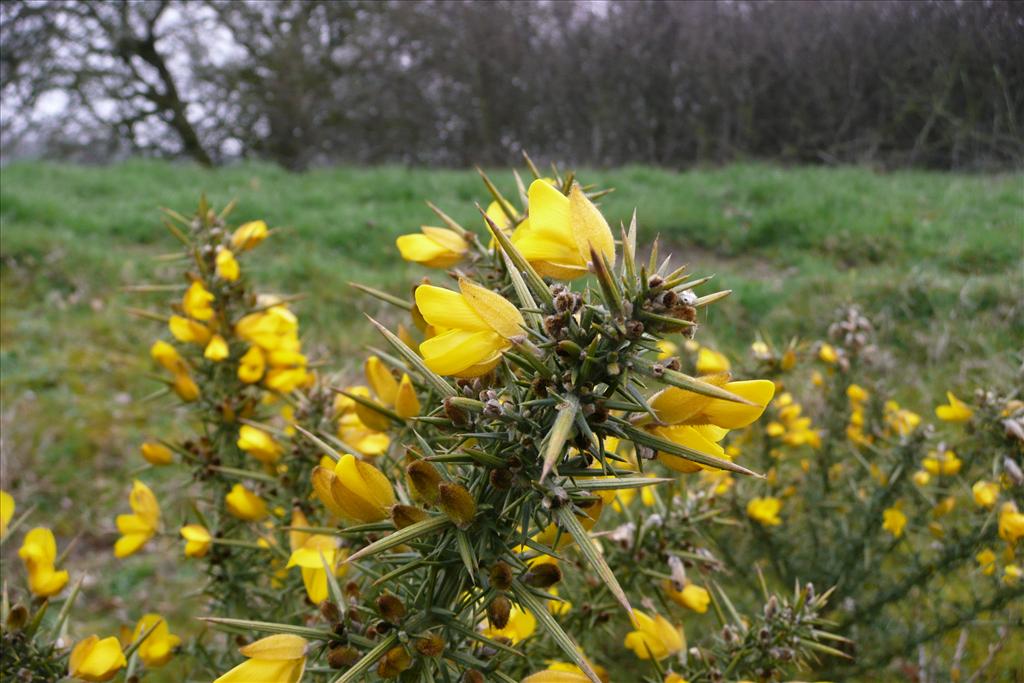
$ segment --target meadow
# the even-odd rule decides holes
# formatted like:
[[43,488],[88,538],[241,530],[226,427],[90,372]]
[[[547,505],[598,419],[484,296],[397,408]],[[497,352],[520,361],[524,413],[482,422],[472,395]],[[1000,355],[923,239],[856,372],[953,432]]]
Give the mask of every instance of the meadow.
[[[236,221],[262,218],[280,231],[254,273],[272,291],[306,295],[295,305],[311,357],[342,360],[328,369],[356,373],[363,347],[374,339],[362,314],[393,315],[348,285],[352,280],[399,294],[426,272],[399,259],[393,239],[435,219],[424,203],[428,198],[465,226],[482,225],[473,203],[488,201],[475,171],[408,170],[400,167],[324,169],[296,175],[268,165],[247,164],[216,170],[156,161],[132,161],[104,168],[44,163],[15,163],[2,170],[0,381],[3,486],[22,504],[38,503],[60,538],[82,534],[73,553],[76,567],[97,569],[89,580],[104,587],[91,592],[98,620],[116,619],[124,596],[145,585],[163,559],[154,552],[124,563],[126,571],[101,573],[116,535],[113,524],[133,473],[144,466],[137,447],[147,434],[173,427],[184,416],[147,397],[157,388],[146,352],[157,325],[132,316],[128,309],[162,307],[169,295],[130,291],[134,285],[166,281],[178,266],[159,259],[176,245],[160,224],[159,206],[190,214],[202,191],[216,207],[237,198]],[[678,173],[642,167],[578,172],[584,181],[616,189],[601,204],[611,223],[627,220],[636,205],[642,244],[659,237],[662,249],[734,293],[713,311],[715,339],[698,333],[701,342],[733,355],[742,355],[758,333],[777,343],[821,339],[842,305],[855,304],[873,321],[889,372],[889,389],[901,403],[927,414],[946,388],[968,395],[977,387],[1010,387],[1019,379],[1024,322],[1021,261],[1024,248],[1024,174],[964,175],[910,171],[885,173],[861,168],[788,168],[753,164]],[[179,602],[172,586],[150,587],[154,610],[173,614]],[[510,197],[515,188],[510,171],[488,171]]]

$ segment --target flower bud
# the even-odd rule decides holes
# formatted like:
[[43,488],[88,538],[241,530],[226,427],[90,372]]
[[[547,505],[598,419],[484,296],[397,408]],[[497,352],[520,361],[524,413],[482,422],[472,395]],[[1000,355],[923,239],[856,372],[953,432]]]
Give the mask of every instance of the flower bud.
[[394,625],[398,625],[406,615],[406,608],[403,602],[396,596],[389,594],[383,594],[377,598],[376,602],[379,613],[384,620]]
[[6,627],[8,631],[17,631],[22,629],[28,621],[29,617],[28,609],[23,605],[17,605],[10,610],[7,616],[6,623]]
[[437,657],[441,655],[445,648],[445,643],[441,636],[435,633],[430,633],[425,637],[416,639],[414,643],[415,649],[422,655],[426,657]]
[[545,562],[540,564],[535,564],[525,575],[523,580],[528,585],[539,588],[548,588],[554,585],[560,581],[562,577],[562,573],[558,565],[552,562]]
[[391,512],[392,519],[397,529],[402,529],[415,523],[422,521],[427,518],[427,513],[417,507],[398,504],[392,507]]
[[499,595],[494,598],[487,607],[487,613],[489,621],[492,627],[497,630],[505,629],[509,621],[512,605],[508,598]]
[[467,670],[464,674],[462,678],[462,683],[485,683],[485,679],[482,673],[478,671],[474,670]]
[[500,490],[506,490],[512,487],[513,481],[513,473],[508,469],[492,469],[489,475],[490,485],[494,488]]
[[319,606],[319,610],[324,619],[329,623],[334,624],[339,622],[341,618],[340,611],[335,603],[330,600],[323,600]]
[[383,678],[396,678],[403,672],[412,666],[412,657],[406,650],[404,646],[396,646],[388,651],[379,662],[377,668],[377,674]]
[[332,648],[329,652],[327,658],[328,665],[333,669],[340,669],[352,666],[359,660],[361,656],[358,650],[349,645],[342,645]]
[[499,561],[490,568],[490,580],[491,586],[499,590],[506,590],[510,588],[514,577],[511,567],[503,561]]
[[433,465],[422,460],[411,460],[406,467],[406,474],[409,485],[415,497],[429,504],[436,504],[438,500],[438,487],[442,480],[441,475]]
[[453,398],[449,397],[444,400],[444,408],[445,414],[452,422],[455,426],[462,426],[467,424],[468,420],[466,412],[454,402]]
[[472,496],[466,488],[456,483],[445,482],[438,486],[438,504],[459,528],[465,529],[471,524],[476,514],[476,504]]

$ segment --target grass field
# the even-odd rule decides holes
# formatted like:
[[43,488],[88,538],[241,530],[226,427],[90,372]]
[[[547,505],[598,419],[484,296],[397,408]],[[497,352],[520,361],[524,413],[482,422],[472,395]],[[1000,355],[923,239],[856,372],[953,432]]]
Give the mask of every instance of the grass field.
[[[22,507],[33,501],[43,506],[35,521],[53,524],[62,542],[83,531],[72,565],[96,568],[108,560],[114,537],[113,516],[126,506],[128,483],[142,463],[136,448],[145,435],[181,421],[162,404],[139,401],[155,389],[145,349],[159,331],[157,324],[130,317],[124,308],[162,306],[161,296],[125,293],[122,286],[168,280],[175,268],[152,258],[175,249],[174,239],[160,227],[158,206],[189,213],[202,191],[217,205],[238,198],[237,220],[262,218],[284,230],[249,260],[267,291],[306,293],[297,306],[308,347],[337,367],[353,370],[370,335],[359,311],[380,312],[380,307],[347,286],[354,280],[402,294],[425,271],[400,261],[393,238],[433,219],[423,202],[429,198],[465,225],[480,226],[473,203],[487,198],[475,172],[344,168],[293,175],[268,165],[245,165],[213,171],[161,162],[135,161],[101,169],[40,163],[13,164],[3,169],[0,307],[3,488],[13,492]],[[855,302],[875,322],[896,398],[921,412],[930,412],[933,398],[949,387],[968,395],[975,387],[1018,382],[1024,326],[1022,259],[1024,252],[1024,175],[974,176],[918,172],[878,173],[863,169],[778,168],[759,164],[677,173],[638,167],[580,173],[583,180],[617,188],[602,206],[615,225],[638,206],[642,242],[655,237],[699,273],[717,273],[719,285],[736,293],[716,309],[700,341],[741,354],[758,330],[776,340],[821,338],[839,306]],[[92,576],[115,595],[127,595],[154,574],[161,556],[150,554],[124,563],[125,571]],[[178,598],[167,588],[152,591],[155,609],[169,611]],[[120,597],[94,607],[118,615],[128,608]],[[512,173],[497,171],[493,175],[513,197]]]

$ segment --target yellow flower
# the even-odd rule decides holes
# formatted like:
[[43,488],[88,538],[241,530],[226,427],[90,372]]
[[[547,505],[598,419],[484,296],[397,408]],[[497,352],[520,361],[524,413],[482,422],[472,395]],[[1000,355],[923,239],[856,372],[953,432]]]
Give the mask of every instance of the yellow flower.
[[[348,569],[347,565],[340,563],[346,553],[338,547],[339,543],[336,537],[293,530],[288,533],[292,552],[286,567],[299,566],[308,597],[316,605],[327,599],[329,594],[327,575],[324,565],[324,561],[334,569],[335,576],[344,576]],[[299,508],[293,508],[291,527],[310,527],[308,520]]]
[[862,387],[856,384],[850,384],[847,388],[846,394],[852,403],[857,404],[861,404],[867,401],[870,396],[869,392]]
[[223,247],[218,250],[216,257],[216,272],[219,277],[227,281],[237,281],[240,275],[240,267],[232,251]]
[[985,548],[974,556],[981,570],[984,575],[992,575],[995,571],[996,554],[991,549]]
[[658,360],[664,360],[672,357],[678,355],[679,351],[678,345],[671,341],[666,339],[661,339],[656,344],[658,351]]
[[266,504],[260,497],[241,484],[235,484],[225,498],[225,503],[228,513],[237,518],[244,521],[258,521],[267,516],[268,512]]
[[218,362],[225,359],[229,356],[229,347],[225,339],[220,334],[214,334],[206,346],[204,352],[204,357],[211,361]]
[[1009,586],[1015,586],[1019,581],[1024,573],[1019,565],[1015,564],[1009,564],[1004,567],[1003,583]]
[[268,230],[267,225],[262,219],[241,224],[233,233],[231,239],[231,247],[237,251],[245,251],[253,248],[261,243],[268,235]]
[[182,309],[188,317],[196,320],[205,321],[210,320],[215,314],[211,305],[214,300],[214,295],[206,289],[200,281],[196,280],[187,289],[182,301]]
[[69,579],[68,571],[62,570],[56,570],[54,564],[56,560],[57,550],[56,542],[52,531],[42,526],[28,531],[18,552],[24,564],[29,578],[29,586],[32,593],[39,597],[47,598],[59,593],[67,583]]
[[212,542],[212,536],[208,530],[204,526],[197,524],[192,524],[181,527],[180,534],[186,541],[184,551],[185,557],[196,558],[203,558],[208,552]]
[[929,483],[931,474],[924,470],[918,470],[911,476],[915,484],[920,487],[924,487]]
[[[500,229],[507,235],[510,231],[514,224],[513,219],[508,216],[498,201],[494,200],[489,203],[485,213],[487,217]],[[491,230],[490,225],[485,219],[484,224],[490,233]],[[491,244],[493,248],[493,237]]]
[[951,392],[947,390],[946,394],[949,405],[941,405],[936,407],[935,412],[937,417],[942,421],[960,423],[969,421],[973,415],[973,410],[965,403],[961,401]]
[[775,384],[767,380],[755,380],[724,382],[714,377],[704,377],[703,380],[719,385],[724,389],[756,405],[748,405],[710,397],[675,387],[669,387],[657,393],[649,403],[661,422],[670,425],[690,425],[697,426],[712,425],[725,429],[738,429],[749,425],[759,418],[774,395]]
[[972,486],[972,492],[974,501],[978,506],[986,508],[992,508],[995,504],[999,496],[999,485],[995,483],[982,480],[980,480]]
[[386,476],[373,466],[356,459],[352,454],[344,454],[332,470],[321,466],[314,469],[312,480],[313,487],[317,495],[330,511],[349,520],[368,523],[385,519],[389,513],[389,509],[396,501],[391,485]]
[[170,633],[166,620],[158,614],[150,613],[145,615],[138,621],[132,636],[132,642],[136,642],[143,634],[153,629],[137,650],[140,658],[148,668],[157,668],[166,664],[173,655],[175,650],[181,643],[180,637]]
[[[650,404],[660,421],[669,426],[647,427],[655,434],[680,445],[719,458],[727,458],[724,449],[718,444],[730,429],[745,427],[759,418],[774,394],[774,384],[766,379],[723,383],[723,388],[748,400],[755,405],[748,405],[712,398],[674,387],[667,388],[652,397]],[[665,452],[658,452],[659,459],[667,468],[686,473],[699,471],[703,467],[681,457]]]
[[172,450],[163,444],[155,442],[145,442],[140,447],[141,453],[145,460],[151,464],[157,466],[168,465],[174,462],[174,455]]
[[179,341],[185,343],[194,343],[205,346],[212,335],[212,331],[204,324],[195,320],[176,315],[170,315],[168,326],[172,335]]
[[117,637],[113,636],[101,639],[94,634],[76,643],[70,655],[68,673],[70,677],[93,683],[109,681],[123,668],[128,664]]
[[239,365],[237,373],[239,380],[245,383],[250,384],[258,382],[263,376],[266,364],[264,355],[260,348],[256,346],[252,346],[239,360]]
[[835,364],[838,359],[838,355],[835,349],[829,344],[823,343],[819,349],[819,359],[829,364]]
[[696,366],[697,372],[702,375],[707,375],[725,373],[730,371],[731,365],[727,357],[723,354],[706,347],[701,347],[699,351]]
[[534,673],[521,680],[521,683],[590,683],[591,679],[576,666],[572,664],[560,662],[551,662],[547,670]]
[[774,526],[782,524],[779,516],[782,506],[782,502],[778,498],[770,497],[757,497],[748,502],[746,511],[748,516],[755,521],[766,526]]
[[912,411],[900,408],[899,404],[894,401],[887,401],[885,404],[886,419],[890,427],[900,436],[906,436],[913,432],[920,423],[921,417]]
[[264,638],[239,649],[240,653],[249,658],[218,678],[212,683],[297,683],[302,677],[305,667],[307,641],[299,636],[287,634],[279,634]]
[[240,319],[235,326],[235,332],[241,338],[252,343],[268,353],[279,350],[286,351],[298,351],[301,346],[298,337],[298,319],[286,306],[280,304],[271,306],[265,310],[249,314]]
[[279,460],[285,448],[264,430],[248,425],[242,425],[239,430],[239,436],[236,443],[238,447],[262,463],[267,464],[274,464]]
[[406,234],[397,238],[396,243],[402,257],[407,261],[419,263],[429,267],[440,268],[449,268],[462,260],[469,247],[468,242],[458,233],[452,230],[444,228],[427,226],[421,226],[421,234]]
[[922,464],[923,468],[932,475],[951,476],[955,475],[961,470],[962,462],[952,450],[946,450],[941,452],[936,451],[932,451],[923,459]]
[[504,628],[498,629],[489,625],[483,630],[483,635],[489,638],[506,637],[513,645],[531,636],[536,628],[536,619],[529,611],[521,609],[518,605],[513,605],[510,611],[508,621]]
[[653,618],[641,611],[634,610],[632,620],[635,630],[627,634],[624,643],[625,647],[633,651],[638,658],[645,660],[652,658],[660,660],[677,653],[685,648],[685,640],[681,627],[674,626],[660,615],[655,613]]
[[[386,434],[374,429],[363,423],[356,409],[356,402],[352,399],[339,393],[335,398],[334,410],[338,418],[338,436],[344,442],[352,446],[361,454],[368,457],[375,457],[387,451],[390,443],[390,437]],[[348,392],[369,398],[371,392],[364,386],[347,387]]]
[[823,387],[826,381],[820,371],[814,370],[812,373],[811,378],[812,384],[817,387]]
[[680,675],[676,673],[668,673],[664,679],[663,683],[688,683],[687,680]]
[[175,374],[172,383],[172,388],[182,401],[187,402],[192,402],[198,399],[200,395],[200,390],[188,371],[182,371]]
[[901,538],[907,521],[906,515],[897,507],[890,507],[883,511],[883,529],[889,532],[895,538]]
[[1020,538],[1024,537],[1024,514],[1018,512],[1016,505],[1012,502],[1006,502],[1001,507],[998,525],[999,536],[1011,544],[1015,544]]
[[503,352],[512,346],[511,338],[523,336],[524,319],[514,305],[499,295],[467,280],[459,279],[460,293],[429,285],[416,287],[415,298],[418,309],[426,321],[437,329],[438,334],[420,344],[420,351],[428,368],[441,375],[454,375],[460,377],[475,377],[486,373],[497,365]]
[[528,192],[529,217],[521,223],[512,236],[512,242],[540,275],[560,279],[575,279],[587,273],[592,249],[605,258],[611,266],[615,261],[614,239],[607,223],[599,211],[575,183],[568,198],[549,183],[539,179],[531,183]]
[[6,491],[0,490],[0,538],[5,537],[10,522],[14,514],[16,506],[14,498]]
[[701,614],[706,613],[710,602],[710,596],[707,590],[687,581],[682,590],[676,590],[675,585],[672,581],[667,580],[663,582],[663,588],[666,594],[672,601],[681,606]]
[[162,340],[158,340],[150,347],[150,353],[153,360],[172,373],[177,373],[188,368],[187,366],[175,347],[168,343]]
[[404,373],[399,384],[394,406],[396,414],[404,418],[411,418],[419,415],[421,411],[421,406],[408,373]]
[[129,556],[140,550],[157,532],[159,528],[161,515],[158,503],[151,489],[139,480],[134,480],[132,489],[129,496],[129,504],[134,513],[118,515],[116,519],[116,524],[121,536],[117,541],[114,548],[115,557],[122,558]]

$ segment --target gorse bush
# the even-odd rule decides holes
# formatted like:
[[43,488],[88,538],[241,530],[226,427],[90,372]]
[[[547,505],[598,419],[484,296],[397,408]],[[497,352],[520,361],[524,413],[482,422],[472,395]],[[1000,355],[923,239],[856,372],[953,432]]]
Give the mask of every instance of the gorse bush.
[[[935,415],[953,428],[933,432],[916,413],[885,400],[885,382],[872,374],[871,324],[855,310],[846,311],[825,342],[778,347],[759,338],[746,361],[730,359],[697,341],[700,319],[730,292],[699,293],[712,279],[672,265],[655,244],[642,262],[637,247],[638,217],[614,232],[594,203],[608,191],[580,185],[572,174],[543,177],[531,163],[532,180],[510,200],[484,175],[491,202],[471,231],[428,202],[440,224],[398,238],[401,257],[444,272],[440,285],[425,279],[406,297],[355,285],[387,308],[373,324],[383,339],[364,362],[365,384],[328,372],[329,359],[306,357],[292,297],[260,292],[249,261],[278,236],[262,220],[231,226],[231,205],[218,212],[203,200],[192,217],[166,210],[165,223],[182,248],[164,259],[182,267],[186,282],[136,287],[175,297],[168,309],[133,311],[167,327],[149,351],[164,387],[149,400],[173,399],[187,406],[195,428],[188,438],[154,438],[140,447],[149,466],[177,468],[176,486],[151,488],[137,478],[116,524],[118,560],[168,544],[203,577],[191,601],[203,627],[173,629],[158,614],[144,614],[131,633],[71,641],[68,622],[79,582],[54,620],[45,614],[69,581],[52,534],[41,528],[26,534],[21,552],[33,601],[4,602],[4,673],[42,681],[64,674],[84,680],[136,679],[178,657],[188,657],[188,679],[227,682],[492,681],[535,683],[785,680],[817,674],[843,677],[884,668],[896,657],[977,676],[1007,667],[1015,615],[1005,609],[1024,592],[1014,548],[1024,533],[1021,462],[1024,405],[993,390],[966,404],[951,394]],[[922,659],[916,650],[960,628],[963,634],[956,652]],[[971,647],[970,629],[979,623],[988,650]],[[796,393],[811,363],[817,364],[805,399]],[[13,502],[4,494],[3,525],[12,519]]]

